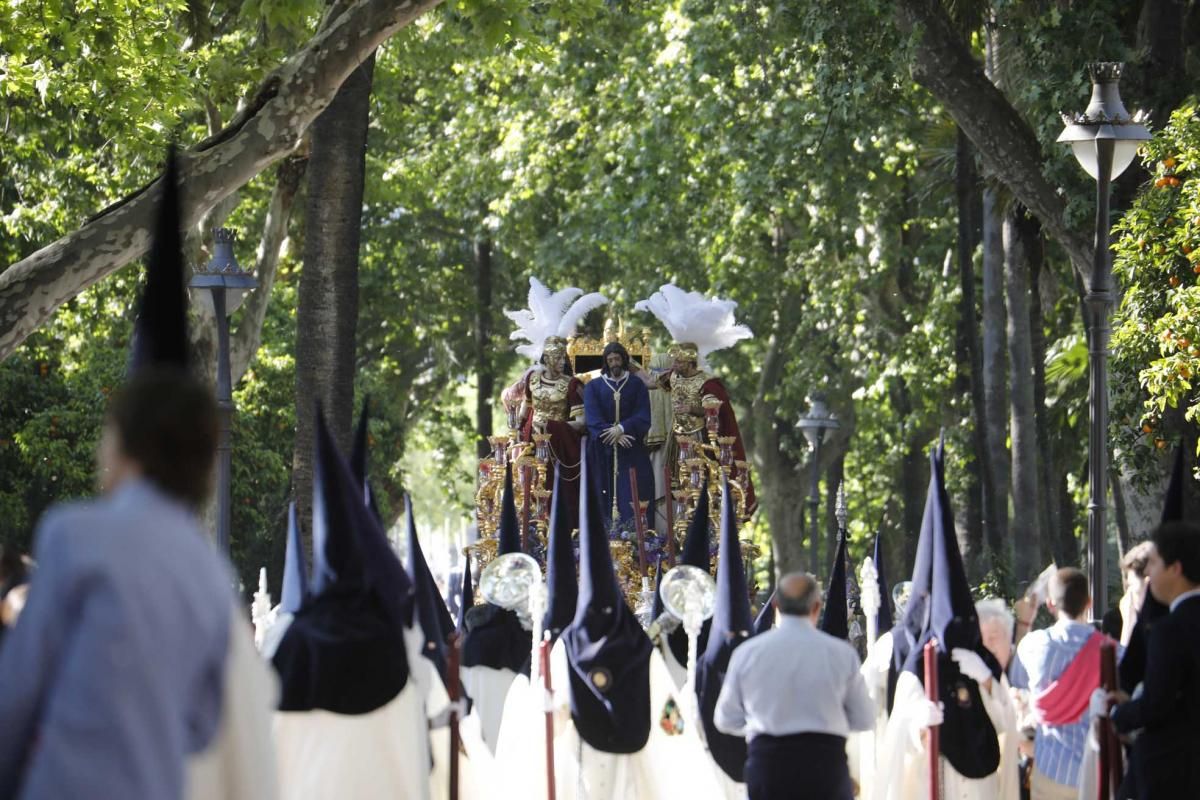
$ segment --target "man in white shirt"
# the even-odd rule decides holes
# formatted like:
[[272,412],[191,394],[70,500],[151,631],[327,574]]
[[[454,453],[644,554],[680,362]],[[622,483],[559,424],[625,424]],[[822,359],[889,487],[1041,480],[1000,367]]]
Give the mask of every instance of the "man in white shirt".
[[846,763],[845,740],[850,732],[870,729],[874,723],[874,708],[861,675],[858,655],[848,643],[816,629],[822,606],[820,585],[812,575],[792,572],[780,580],[774,601],[779,615],[778,627],[748,640],[733,652],[713,720],[719,731],[748,738],[748,755],[745,774],[750,799],[789,797],[797,799],[851,800],[854,792]]

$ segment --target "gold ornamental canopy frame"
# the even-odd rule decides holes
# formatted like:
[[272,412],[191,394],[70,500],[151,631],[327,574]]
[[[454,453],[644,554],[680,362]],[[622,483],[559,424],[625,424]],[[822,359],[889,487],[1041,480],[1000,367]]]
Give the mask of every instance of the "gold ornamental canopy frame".
[[650,329],[627,330],[618,316],[615,320],[611,317],[606,320],[601,339],[584,335],[573,337],[568,340],[567,355],[573,373],[586,383],[592,377],[603,367],[603,352],[607,344],[615,341],[624,346],[629,353],[631,359],[643,367],[647,367],[653,354]]

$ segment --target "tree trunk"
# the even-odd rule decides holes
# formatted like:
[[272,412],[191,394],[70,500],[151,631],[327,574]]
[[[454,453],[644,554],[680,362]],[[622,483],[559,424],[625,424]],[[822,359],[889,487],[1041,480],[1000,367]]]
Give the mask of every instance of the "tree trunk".
[[[1039,485],[1043,488],[1041,508],[1041,529],[1049,544],[1054,562],[1061,565],[1073,565],[1076,559],[1073,528],[1069,523],[1070,517],[1064,517],[1059,497],[1061,492],[1059,484],[1063,482],[1067,473],[1062,454],[1061,432],[1057,437],[1051,433],[1045,375],[1046,353],[1045,324],[1042,309],[1041,278],[1047,271],[1046,260],[1042,258],[1032,265],[1030,273],[1030,337],[1034,382],[1034,399],[1036,415],[1037,439],[1041,444],[1039,455]],[[1045,562],[1045,540],[1042,555]]]
[[307,156],[285,159],[277,169],[277,178],[256,252],[254,270],[259,285],[248,294],[243,304],[240,325],[231,334],[231,347],[230,360],[233,386],[237,385],[255,357],[262,341],[262,327],[269,304],[280,258],[283,254],[294,202],[302,184],[307,165]]
[[296,346],[296,401],[297,431],[293,463],[293,485],[298,513],[307,540],[311,534],[310,518],[313,472],[315,412],[319,407],[340,447],[346,452],[350,441],[354,397],[355,343],[358,303],[358,268],[367,135],[374,61],[373,55],[348,77],[332,103],[312,125],[305,227],[304,264],[299,285]]
[[997,189],[988,187],[983,192],[983,237],[982,260],[983,284],[983,326],[984,442],[983,458],[989,463],[993,488],[990,517],[986,529],[988,550],[999,563],[1009,563],[1009,514],[1010,470],[1008,448],[1008,418],[1006,312],[1004,292],[1004,272],[1003,215],[1000,209]]
[[1014,554],[1013,572],[1018,581],[1032,578],[1038,571],[1042,541],[1039,489],[1038,444],[1034,396],[1034,381],[1029,307],[1030,287],[1029,276],[1037,259],[1039,241],[1036,230],[1020,208],[1014,208],[1005,218],[1003,232],[1008,311],[1008,348],[1011,367],[1011,417]]
[[749,456],[753,463],[761,507],[767,518],[773,543],[776,569],[781,574],[810,567],[804,546],[803,519],[806,507],[802,501],[802,484],[795,459],[783,447],[778,427],[772,393],[781,378],[784,358],[781,352],[780,336],[787,336],[777,330],[770,334],[749,419],[741,424]]
[[[992,494],[989,505],[990,513],[985,529],[986,545],[993,558],[1004,564],[1011,564],[1009,533],[1010,466],[1008,448],[1008,414],[1006,338],[1006,307],[1004,297],[1004,276],[1003,215],[999,189],[993,185],[984,186],[982,194],[982,347],[984,398],[984,440],[986,448],[983,455],[990,467]],[[985,59],[990,80],[1000,86],[997,65],[998,38],[992,25],[987,27]]]
[[977,222],[978,180],[974,166],[974,157],[969,140],[960,128],[957,132],[955,183],[958,215],[956,252],[961,294],[960,313],[956,335],[956,346],[960,368],[958,390],[969,394],[972,412],[972,433],[974,456],[967,462],[970,479],[964,542],[960,542],[970,578],[977,579],[988,569],[983,553],[984,525],[991,525],[996,500],[986,442],[986,418],[976,297],[976,283],[973,260]]
[[492,314],[493,290],[492,241],[485,235],[475,240],[473,249],[476,278],[476,302],[475,357],[477,384],[476,408],[477,454],[480,459],[487,457],[492,449],[487,438],[493,434],[493,400],[496,380],[492,349]]
[[[339,18],[324,26],[307,44],[270,75],[224,130],[180,156],[181,208],[184,228],[193,226],[209,209],[294,149],[309,125],[332,100],[345,78],[390,36],[428,10],[440,4],[441,0],[356,0]],[[105,209],[76,230],[0,272],[0,360],[8,357],[32,331],[52,316],[58,307],[87,287],[147,253],[161,190],[159,179]]]

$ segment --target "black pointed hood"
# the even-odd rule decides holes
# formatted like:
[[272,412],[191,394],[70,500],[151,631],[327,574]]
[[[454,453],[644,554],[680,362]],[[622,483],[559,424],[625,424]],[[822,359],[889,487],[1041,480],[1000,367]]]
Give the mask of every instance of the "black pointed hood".
[[709,514],[710,500],[707,479],[702,487],[693,516],[689,523],[683,546],[680,555],[679,563],[700,568],[707,572],[711,571],[710,544],[711,539]]
[[879,595],[879,608],[877,614],[877,625],[876,634],[877,638],[889,630],[893,624],[893,614],[891,602],[891,595],[884,564],[884,552],[881,540],[881,533],[877,533],[874,541],[873,560],[877,575],[877,583]]
[[543,622],[543,629],[551,634],[551,641],[556,640],[573,619],[576,612],[578,596],[578,584],[576,574],[576,563],[572,535],[572,527],[568,505],[563,495],[561,471],[556,470],[550,514],[550,535],[547,548],[546,567],[548,593],[547,606]]
[[289,503],[288,517],[288,526],[285,550],[285,559],[280,602],[281,609],[287,613],[294,614],[300,609],[308,592],[308,584],[303,545],[299,529],[295,503]]
[[345,714],[369,713],[391,701],[407,685],[409,670],[404,639],[413,601],[413,585],[393,551],[380,524],[363,503],[360,485],[334,442],[322,414],[318,410],[315,441],[313,514],[315,539],[325,556],[322,586],[296,614],[272,660],[281,680],[280,711],[303,711],[319,709]]
[[983,705],[978,684],[960,673],[950,654],[954,648],[965,648],[978,653],[998,680],[1000,673],[999,663],[983,645],[977,617],[957,541],[952,509],[944,481],[944,445],[940,443],[931,455],[931,476],[912,580],[912,593],[903,621],[893,629],[895,662],[924,681],[923,647],[930,638],[937,638],[939,696],[945,701],[945,716],[941,737],[943,753],[954,768],[965,777],[981,778],[991,774],[999,767],[1000,755],[996,731]]
[[454,631],[455,625],[441,596],[420,544],[414,520],[411,497],[405,496],[406,510],[408,556],[406,568],[414,588],[414,614],[421,627],[424,637],[424,654],[438,669],[440,675],[445,679],[447,638]]
[[650,733],[649,666],[652,644],[626,603],[618,583],[594,487],[587,477],[586,439],[581,457],[579,534],[580,540],[580,579],[578,603],[575,618],[562,635],[568,659],[572,718],[580,737],[598,751],[615,753],[634,753],[644,748]]
[[378,598],[389,619],[401,630],[409,626],[414,598],[414,586],[392,548],[380,524],[361,501],[355,478],[333,439],[322,414],[318,412],[316,430],[316,458],[314,468],[314,541],[317,529],[324,529],[325,551],[338,550],[340,560],[334,564],[333,585],[337,592],[348,586],[362,589]]
[[502,501],[501,514],[497,533],[498,541],[498,555],[522,552],[521,542],[520,525],[515,504],[515,499],[513,483],[512,465],[510,461],[506,466],[505,481],[502,494]]
[[849,626],[846,584],[847,567],[846,562],[846,540],[844,535],[839,535],[838,544],[831,570],[824,609],[822,615],[820,630],[843,640],[849,640]]
[[774,590],[759,612],[754,622],[754,635],[766,632],[774,627],[776,619],[776,610],[774,602],[776,594]]
[[466,631],[466,616],[469,610],[474,607],[474,595],[470,556],[469,552],[464,555],[464,560],[459,593],[459,608],[456,628],[460,635]]
[[[486,602],[469,611],[466,616],[466,632],[463,640],[462,663],[464,667],[484,667],[494,669],[507,669],[528,674],[532,644],[532,633],[524,629],[516,613]],[[510,462],[506,467],[500,522],[497,534],[498,555],[521,552],[519,527],[513,495],[512,469]]]
[[660,553],[656,570],[652,608],[651,615],[651,620],[657,620],[665,611],[665,607],[661,595],[661,586],[664,574],[668,569],[666,554]]
[[173,143],[168,149],[164,174],[160,182],[161,190],[156,226],[147,263],[146,276],[135,324],[127,372],[131,375],[147,367],[168,367],[187,369],[189,365],[188,304],[181,232],[183,226],[179,198],[179,172],[175,147]]
[[738,533],[736,515],[727,481],[722,489],[721,526],[718,560],[716,602],[707,645],[697,664],[697,692],[701,717],[708,749],[719,766],[733,781],[744,782],[744,769],[747,753],[746,741],[743,737],[727,735],[718,731],[713,722],[715,707],[733,651],[755,633]]

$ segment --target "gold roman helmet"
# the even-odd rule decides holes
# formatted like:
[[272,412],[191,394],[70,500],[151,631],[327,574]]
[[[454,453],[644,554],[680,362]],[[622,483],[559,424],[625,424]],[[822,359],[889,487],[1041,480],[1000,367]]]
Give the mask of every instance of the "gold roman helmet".
[[699,353],[696,343],[687,342],[673,343],[668,352],[669,356],[674,360],[681,361],[690,361],[694,363],[698,363]]
[[566,338],[559,336],[551,336],[544,339],[542,351],[543,356],[553,359],[565,357],[567,350],[568,342]]

